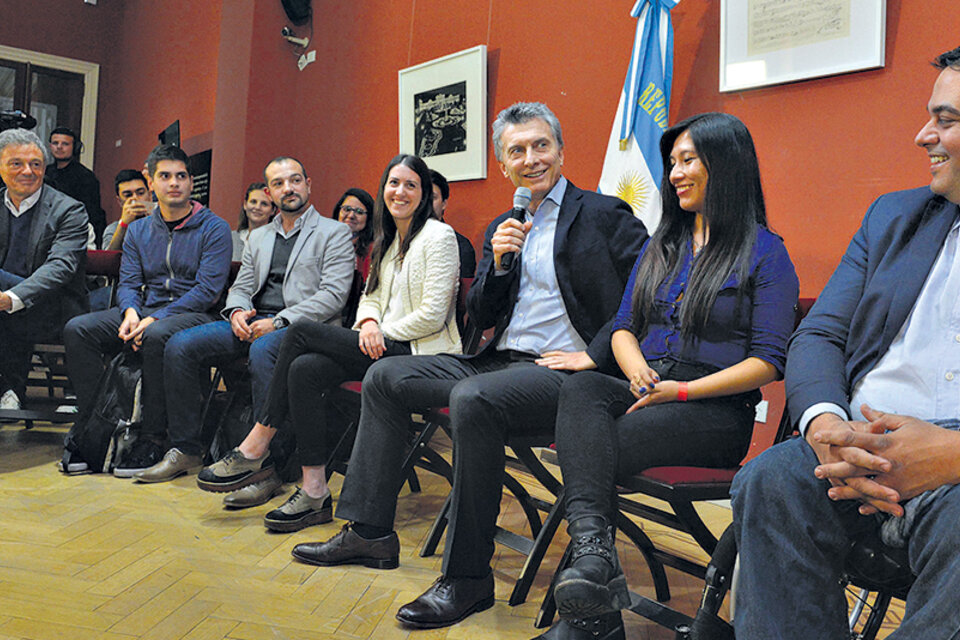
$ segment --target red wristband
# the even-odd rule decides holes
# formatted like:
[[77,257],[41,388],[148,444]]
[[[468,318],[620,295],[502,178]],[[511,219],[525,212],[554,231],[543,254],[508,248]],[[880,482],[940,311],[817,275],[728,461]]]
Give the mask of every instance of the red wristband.
[[686,402],[688,399],[688,382],[678,382],[678,389],[677,400],[681,402]]
[[122,221],[120,221],[118,225],[120,228],[127,229],[128,225],[129,224]]

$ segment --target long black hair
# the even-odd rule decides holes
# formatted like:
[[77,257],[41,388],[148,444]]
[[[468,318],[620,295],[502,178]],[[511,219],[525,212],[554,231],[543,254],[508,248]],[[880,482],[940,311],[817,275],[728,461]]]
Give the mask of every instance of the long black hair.
[[678,137],[684,132],[688,133],[707,172],[706,196],[701,212],[709,228],[709,239],[693,266],[680,310],[681,333],[696,336],[705,326],[711,309],[721,288],[731,273],[737,272],[741,295],[749,273],[751,255],[758,228],[768,226],[755,147],[748,129],[737,117],[721,113],[706,113],[691,117],[666,130],[661,138],[660,147],[664,171],[661,187],[662,215],[660,224],[650,240],[638,269],[633,296],[633,330],[639,337],[646,334],[655,294],[662,284],[677,273],[684,252],[692,241],[695,215],[682,209],[669,177],[671,168],[670,154]]
[[340,208],[346,199],[351,196],[356,197],[367,211],[367,218],[365,226],[357,233],[355,247],[356,256],[362,257],[366,255],[367,249],[373,241],[374,237],[374,232],[373,213],[375,206],[372,196],[367,192],[360,188],[351,188],[346,190],[337,202],[333,209],[331,216],[334,220],[340,220]]
[[370,270],[366,287],[367,293],[375,291],[379,284],[379,270],[384,255],[396,236],[397,230],[395,222],[384,202],[384,189],[391,170],[396,166],[402,164],[417,173],[420,179],[421,193],[421,200],[414,212],[409,231],[399,247],[398,260],[402,261],[413,239],[423,227],[428,219],[434,217],[432,202],[432,182],[429,169],[423,160],[417,156],[408,154],[399,154],[392,159],[384,171],[380,182],[374,209],[374,229],[375,237]]

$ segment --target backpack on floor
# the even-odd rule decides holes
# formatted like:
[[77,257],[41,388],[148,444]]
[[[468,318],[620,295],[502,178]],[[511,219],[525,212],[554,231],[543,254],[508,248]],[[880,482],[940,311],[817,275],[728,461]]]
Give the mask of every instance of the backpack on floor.
[[78,458],[87,464],[89,471],[110,473],[116,464],[132,447],[140,433],[142,407],[140,401],[142,355],[138,352],[125,348],[108,365],[98,381],[94,400],[89,411],[80,414],[65,438],[63,459],[60,467],[66,472],[78,462]]

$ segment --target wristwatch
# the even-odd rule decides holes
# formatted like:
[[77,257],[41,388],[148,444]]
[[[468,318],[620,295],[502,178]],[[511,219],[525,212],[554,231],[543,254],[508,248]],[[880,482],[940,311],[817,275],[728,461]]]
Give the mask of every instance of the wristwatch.
[[289,325],[289,321],[284,318],[279,316],[275,316],[272,321],[275,330],[279,330],[284,328]]

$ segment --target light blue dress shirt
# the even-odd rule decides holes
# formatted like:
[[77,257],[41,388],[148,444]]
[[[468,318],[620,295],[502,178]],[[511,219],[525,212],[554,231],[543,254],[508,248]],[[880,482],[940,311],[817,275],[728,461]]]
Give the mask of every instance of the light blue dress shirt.
[[587,345],[576,331],[567,314],[558,283],[554,261],[554,247],[560,206],[569,181],[562,176],[533,213],[527,212],[526,220],[534,223],[521,250],[519,291],[510,322],[497,346],[497,350],[514,350],[537,355],[554,350],[573,352],[586,350]]
[[888,349],[874,368],[860,380],[851,393],[851,417],[840,407],[832,403],[818,403],[808,408],[801,417],[800,428],[804,435],[810,420],[823,413],[833,413],[845,419],[864,420],[859,408],[864,403],[877,410],[911,416],[926,420],[960,417],[960,255],[960,219],[950,230],[913,308]]

